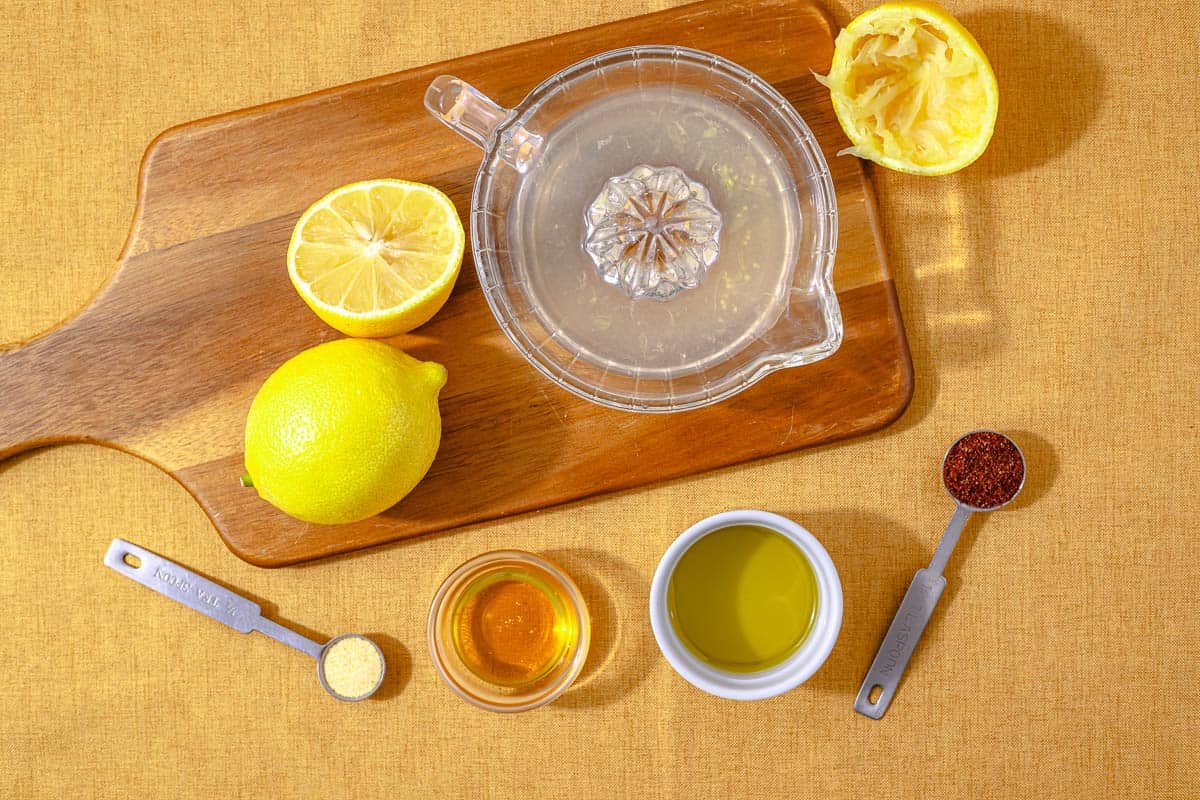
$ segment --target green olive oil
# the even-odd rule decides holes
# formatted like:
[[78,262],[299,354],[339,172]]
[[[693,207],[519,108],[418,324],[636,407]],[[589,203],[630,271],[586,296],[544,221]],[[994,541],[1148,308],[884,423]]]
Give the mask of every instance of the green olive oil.
[[697,540],[682,556],[673,573],[668,588],[668,606],[672,624],[689,651],[705,662],[724,671],[743,673],[757,672],[780,664],[800,648],[812,629],[818,604],[817,580],[811,563],[796,544],[778,531],[755,525],[736,525],[716,530]]

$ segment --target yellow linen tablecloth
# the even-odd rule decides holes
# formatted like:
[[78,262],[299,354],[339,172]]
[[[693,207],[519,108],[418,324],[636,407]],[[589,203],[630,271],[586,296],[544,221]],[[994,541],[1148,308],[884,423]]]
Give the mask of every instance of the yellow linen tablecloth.
[[[1200,131],[1197,4],[1070,1],[960,2],[950,4],[994,60],[1003,103],[995,140],[982,160],[958,176],[929,180],[876,172],[886,233],[916,367],[916,398],[900,422],[873,436],[682,481],[291,569],[263,572],[232,557],[187,492],[146,463],[111,450],[78,445],[37,451],[0,464],[0,599],[6,624],[0,643],[0,797],[650,797],[929,798],[1199,797],[1200,715],[1197,511],[1198,264],[1196,133]],[[328,2],[313,8],[279,2],[7,3],[0,157],[0,342],[24,339],[74,313],[110,273],[128,226],[140,153],[157,131],[190,119],[659,8],[664,2]],[[842,636],[829,662],[808,685],[772,700],[744,705],[707,696],[684,683],[657,653],[646,616],[648,583],[657,559],[677,533],[703,515],[748,505],[793,516],[823,540],[842,572],[847,602]],[[494,716],[462,703],[438,680],[425,649],[425,614],[437,582],[466,557],[501,546],[549,553],[580,580],[593,606],[596,645],[582,682],[556,704],[526,715]],[[942,450],[959,433],[985,424],[1013,433],[1030,457],[1030,481],[1016,507],[972,523],[949,569],[950,586],[890,713],[878,723],[852,713],[852,698],[914,570],[926,563],[951,511],[936,474]],[[311,662],[260,636],[240,636],[120,578],[100,564],[111,537],[122,535],[271,603],[270,612],[322,636],[358,629],[378,638],[393,668],[379,701],[343,707],[320,692]],[[833,8],[843,23],[867,4]]]

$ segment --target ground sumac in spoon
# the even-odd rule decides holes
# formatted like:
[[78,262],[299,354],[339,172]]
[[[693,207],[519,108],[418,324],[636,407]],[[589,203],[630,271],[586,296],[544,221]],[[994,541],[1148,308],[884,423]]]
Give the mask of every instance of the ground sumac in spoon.
[[989,509],[1003,505],[1014,497],[1021,487],[1025,474],[1025,465],[1020,451],[1012,441],[998,433],[984,431],[968,434],[954,444],[945,458],[943,466],[943,479],[948,492],[959,502],[978,509]]

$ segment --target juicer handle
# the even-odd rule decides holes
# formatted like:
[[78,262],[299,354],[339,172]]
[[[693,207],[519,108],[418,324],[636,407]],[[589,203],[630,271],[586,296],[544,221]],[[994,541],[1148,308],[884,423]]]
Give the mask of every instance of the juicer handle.
[[[520,172],[525,172],[541,145],[543,138],[521,127],[510,130],[503,129],[504,124],[512,118],[515,112],[499,105],[467,83],[453,76],[443,75],[434,79],[426,90],[424,104],[430,113],[449,128],[485,151],[497,146],[501,158]],[[499,141],[493,141],[499,129]]]

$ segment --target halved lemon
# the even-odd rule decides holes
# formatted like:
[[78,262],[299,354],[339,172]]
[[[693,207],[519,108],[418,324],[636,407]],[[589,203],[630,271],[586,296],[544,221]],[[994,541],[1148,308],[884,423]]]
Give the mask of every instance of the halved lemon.
[[297,221],[286,256],[292,284],[312,310],[329,325],[352,337],[386,337],[408,332],[429,320],[446,303],[460,270],[465,238],[462,223],[449,197],[432,186],[403,180],[381,179],[350,184],[334,190],[312,205]]
[[939,175],[954,172],[972,163],[984,152],[992,136],[998,111],[998,87],[991,65],[974,37],[940,5],[920,0],[886,3],[857,16],[837,37],[829,76],[816,76],[831,92],[834,110],[853,147],[843,151],[903,172],[926,175]]

